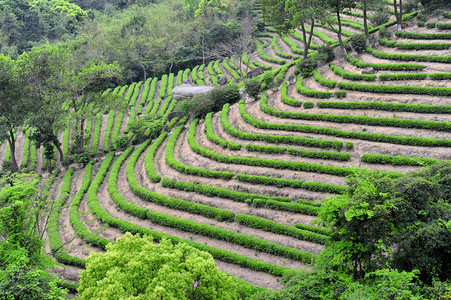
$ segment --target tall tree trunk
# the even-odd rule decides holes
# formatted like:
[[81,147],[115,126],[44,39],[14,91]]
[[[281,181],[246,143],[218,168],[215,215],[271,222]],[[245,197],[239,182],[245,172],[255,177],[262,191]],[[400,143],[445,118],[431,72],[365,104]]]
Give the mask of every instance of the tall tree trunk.
[[[394,9],[395,15],[397,22],[397,31],[401,31],[402,29],[402,21],[401,12],[400,10],[398,14],[397,0],[394,0]],[[401,10],[401,7],[400,8]]]
[[81,120],[79,119],[75,122],[77,123],[78,131],[76,134],[75,140],[76,148],[79,150],[83,149],[84,141],[84,120]]
[[146,69],[143,63],[140,62],[140,65],[143,71],[143,82],[145,83],[147,79],[147,74]]
[[16,172],[19,170],[15,156],[15,142],[14,133],[12,129],[11,127],[9,133],[10,135],[9,140],[8,138],[10,148],[11,156],[10,160],[12,164],[12,169],[15,173]]
[[338,30],[337,34],[341,50],[342,50],[343,55],[344,57],[347,53],[342,40],[342,27],[341,23],[340,12],[338,8],[336,11],[338,23]]
[[364,0],[363,3],[363,13],[364,29],[367,43],[367,47],[369,43],[369,35],[368,26],[367,9],[367,0]]
[[313,37],[314,21],[313,17],[311,20],[310,32],[309,35],[308,40],[305,40],[305,35],[304,38],[304,59],[306,59],[308,55],[308,52],[310,48]]
[[63,151],[62,150],[59,141],[58,143],[54,143],[55,146],[59,154],[60,163],[62,163],[64,159],[63,155]]
[[305,25],[303,21],[301,21],[301,29],[303,37],[304,47],[304,51],[303,56],[304,60],[307,59],[308,51],[307,38],[306,36]]

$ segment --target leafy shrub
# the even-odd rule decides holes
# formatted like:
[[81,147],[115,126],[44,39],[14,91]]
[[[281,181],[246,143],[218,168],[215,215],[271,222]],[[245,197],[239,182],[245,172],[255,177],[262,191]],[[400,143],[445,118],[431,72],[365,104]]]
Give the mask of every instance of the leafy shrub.
[[298,92],[303,95],[308,97],[324,99],[325,98],[330,98],[332,94],[332,92],[317,91],[309,89],[303,86],[303,81],[302,77],[298,76],[297,78],[296,87],[297,92]]
[[314,71],[317,67],[317,61],[311,58],[308,58],[308,59],[300,61],[297,65],[297,69],[298,68],[300,72],[300,76],[304,78],[309,77],[313,74],[313,69]]
[[[320,101],[316,103],[319,108],[328,108],[351,109],[371,109],[387,111],[399,111],[421,113],[450,114],[451,112],[451,105],[434,105],[412,104],[391,103],[381,102],[336,102],[330,101],[324,102]],[[430,77],[433,73],[429,74]],[[436,73],[439,74],[444,74],[442,73]]]
[[380,29],[380,35],[381,37],[390,38],[392,35],[392,33],[387,30],[385,26],[382,26]]
[[358,53],[362,53],[365,49],[366,45],[366,39],[365,35],[361,34],[360,34],[353,36],[351,39],[351,45],[354,50]]
[[416,94],[423,95],[446,96],[451,96],[451,88],[422,86],[399,86],[377,85],[372,85],[353,83],[342,82],[338,83],[338,87],[343,89],[359,91],[377,93],[403,94]]
[[376,75],[372,74],[360,74],[347,72],[346,70],[340,68],[331,62],[329,65],[331,69],[335,74],[340,76],[344,78],[344,79],[361,81],[359,80],[370,81],[375,81],[377,77]]
[[118,136],[113,139],[112,144],[115,150],[125,150],[128,144],[130,139],[128,135],[121,135],[123,136]]
[[328,63],[334,60],[335,59],[334,48],[329,44],[321,46],[318,49],[318,53],[314,55],[313,59],[323,61],[327,63]]
[[418,27],[425,27],[425,22],[421,21],[420,20],[417,24]]
[[334,94],[335,97],[340,99],[341,98],[345,98],[347,94],[347,92],[345,91],[335,91]]
[[376,70],[389,70],[393,71],[412,70],[421,70],[425,68],[427,66],[415,64],[404,64],[374,63],[368,63],[359,61],[355,59],[350,55],[345,55],[345,59],[353,65],[359,68],[364,68],[371,67],[375,69]]
[[354,148],[354,144],[351,142],[346,142],[345,144],[345,148],[348,150],[352,150]]
[[380,11],[371,16],[370,19],[370,23],[375,27],[382,25],[389,22],[390,17],[390,13],[389,13],[385,11]]
[[304,102],[303,104],[303,108],[306,109],[310,109],[314,107],[314,103],[309,101],[308,102]]
[[264,73],[262,79],[263,85],[267,88],[272,88],[274,85],[274,74],[272,72],[268,71]]
[[427,73],[408,73],[406,74],[383,74],[379,75],[379,79],[382,81],[391,80],[423,80],[427,78]]
[[433,164],[438,162],[439,160],[431,158],[410,157],[398,156],[381,155],[373,154],[363,154],[361,158],[363,162],[371,163],[384,164],[399,165],[420,166],[424,166]]
[[396,31],[395,35],[402,38],[419,39],[451,39],[451,32],[437,33],[426,33],[410,32]]
[[281,90],[281,101],[286,104],[292,106],[296,107],[300,107],[302,104],[302,102],[296,99],[294,99],[288,96],[287,93],[287,81],[283,82]]
[[451,47],[451,43],[410,43],[389,41],[384,39],[379,39],[379,43],[382,45],[389,47],[395,47],[402,50],[441,50],[448,49]]
[[451,30],[451,23],[437,23],[437,28],[441,30]]
[[315,80],[321,84],[322,85],[332,89],[333,88],[336,86],[337,82],[329,79],[324,78],[319,71],[315,70],[314,69],[313,73]]
[[133,135],[133,143],[140,143],[148,138],[153,139],[157,138],[163,129],[164,125],[164,121],[162,117],[155,115],[147,115],[149,116],[142,117],[132,122],[129,127],[130,131]]
[[224,104],[228,103],[232,104],[239,101],[240,99],[239,89],[237,85],[235,84],[229,84],[229,85],[216,88],[209,93],[207,94],[210,98],[214,104],[215,111],[216,110],[220,110],[223,106]]
[[426,22],[426,27],[430,29],[435,28],[436,27],[436,23],[434,22],[428,22],[427,24]]
[[420,21],[424,23],[427,21],[427,17],[423,14],[421,12],[417,14],[417,19]]
[[253,80],[248,80],[245,84],[245,89],[247,94],[251,97],[256,100],[257,99],[262,88],[262,85],[260,81],[256,79],[251,79]]
[[366,47],[366,51],[374,56],[378,58],[384,59],[395,60],[410,61],[433,62],[447,63],[451,63],[451,56],[426,55],[408,54],[391,53],[387,53],[375,50],[374,49],[370,47]]
[[449,73],[431,73],[429,74],[429,78],[433,80],[451,80],[451,72]]

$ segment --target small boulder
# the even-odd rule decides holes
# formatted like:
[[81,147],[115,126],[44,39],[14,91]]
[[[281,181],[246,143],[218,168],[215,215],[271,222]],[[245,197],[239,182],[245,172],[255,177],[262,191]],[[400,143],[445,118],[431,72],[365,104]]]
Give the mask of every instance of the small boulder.
[[203,85],[200,86],[187,84],[182,84],[182,85],[175,87],[172,91],[173,98],[177,100],[188,99],[195,97],[197,95],[201,94],[205,94],[213,90],[215,88]]
[[259,67],[256,68],[248,72],[247,75],[248,78],[252,78],[260,75],[264,73],[266,71],[263,68]]
[[228,80],[227,81],[227,77],[224,76],[218,79],[218,83],[219,85],[223,85],[227,84]]
[[374,74],[374,68],[370,67],[366,67],[368,68],[364,68],[361,72],[363,74]]

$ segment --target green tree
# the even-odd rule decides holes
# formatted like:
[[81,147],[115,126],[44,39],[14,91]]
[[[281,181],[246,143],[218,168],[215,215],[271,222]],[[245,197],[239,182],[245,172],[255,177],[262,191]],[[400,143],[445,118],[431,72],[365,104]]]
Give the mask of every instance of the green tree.
[[451,262],[449,258],[451,254],[451,206],[449,202],[451,198],[451,162],[442,162],[419,171],[409,173],[394,180],[384,172],[363,170],[348,178],[349,190],[347,194],[327,199],[321,208],[319,215],[321,223],[333,229],[332,242],[328,250],[333,253],[336,264],[350,270],[356,278],[363,278],[368,274],[384,267],[395,268],[401,271],[412,271],[416,269],[420,271],[419,277],[422,281],[431,284],[434,278],[448,281],[451,277]]
[[45,254],[44,244],[42,236],[46,226],[37,226],[43,219],[45,207],[44,203],[45,195],[38,193],[39,178],[34,176],[17,174],[0,177],[0,299],[21,299],[64,299],[63,295],[68,292],[56,287],[56,279],[45,270],[55,265],[49,256]]
[[120,75],[121,69],[116,61],[110,64],[105,63],[101,54],[101,48],[91,36],[81,36],[78,39],[57,45],[59,51],[64,59],[58,79],[59,92],[66,93],[67,98],[70,102],[69,108],[71,109],[70,118],[75,130],[75,145],[76,149],[83,149],[85,132],[84,125],[86,119],[94,116],[95,109],[116,108],[123,104],[119,99],[106,96],[101,96],[102,92],[107,88],[112,79]]
[[212,299],[238,299],[237,285],[230,276],[217,269],[211,255],[182,243],[174,245],[168,240],[162,239],[158,245],[153,244],[153,238],[148,236],[141,237],[126,233],[124,237],[118,239],[116,243],[107,245],[107,253],[91,253],[87,259],[86,270],[81,272],[79,292],[82,299]]
[[63,130],[67,124],[68,118],[68,113],[62,106],[67,99],[67,95],[66,91],[61,91],[59,86],[60,80],[59,76],[62,68],[67,57],[57,46],[45,45],[43,46],[34,48],[30,51],[22,54],[18,59],[22,74],[25,78],[27,95],[30,98],[34,108],[31,112],[27,121],[28,125],[35,129],[31,137],[36,142],[38,147],[44,145],[46,152],[46,158],[50,160],[53,156],[54,145],[59,153],[61,163],[64,159],[61,144],[57,137],[58,131]]
[[57,286],[55,279],[50,274],[43,270],[31,269],[28,267],[22,266],[18,267],[14,266],[5,271],[0,271],[0,300],[33,300],[37,299],[44,300],[58,300],[67,299],[63,296],[67,294],[67,290],[61,289]]
[[368,20],[368,10],[371,9],[380,8],[382,4],[379,0],[359,0],[357,1],[361,4],[361,8],[363,13],[363,19],[364,31],[367,41],[367,45],[369,42],[368,37],[369,39]]
[[[308,51],[309,51],[313,35],[313,32],[315,21],[321,21],[324,17],[324,4],[322,1],[314,0],[299,1],[293,0],[287,0],[283,1],[275,0],[262,0],[262,12],[264,20],[272,26],[286,34],[289,30],[297,29],[299,25],[303,35],[304,47],[304,54],[303,52],[304,59],[307,59]],[[307,22],[310,22],[310,28],[309,35],[306,28]]]
[[[337,35],[338,41],[344,57],[346,54],[346,50],[343,43],[342,36],[341,12],[344,10],[354,8],[356,3],[355,4],[355,0],[326,0],[325,3],[328,7],[330,13],[335,14],[336,18],[333,17],[325,18],[326,23],[328,23],[332,31],[334,31]],[[332,25],[336,23],[338,24],[338,30]]]
[[23,94],[23,77],[21,77],[21,71],[17,65],[16,61],[7,56],[0,54],[0,140],[2,141],[7,139],[8,141],[11,152],[11,160],[12,170],[15,171],[19,170],[15,156],[15,134],[18,128],[23,125],[30,111],[31,107],[29,100]]

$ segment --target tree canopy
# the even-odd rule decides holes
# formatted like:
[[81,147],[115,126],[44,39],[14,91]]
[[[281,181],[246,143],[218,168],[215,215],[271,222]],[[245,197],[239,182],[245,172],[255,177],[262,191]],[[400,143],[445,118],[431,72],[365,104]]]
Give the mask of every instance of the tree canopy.
[[237,285],[232,278],[215,267],[213,257],[209,254],[182,243],[174,245],[168,240],[163,239],[158,245],[153,244],[153,237],[134,235],[127,233],[123,237],[108,245],[106,253],[91,253],[86,262],[86,270],[81,272],[79,292],[82,299],[238,299]]
[[335,259],[353,273],[355,277],[362,278],[368,273],[385,267],[408,271],[419,270],[420,279],[430,284],[434,279],[451,280],[451,247],[451,206],[449,202],[451,198],[451,162],[442,162],[421,170],[394,179],[379,171],[360,170],[348,179],[349,189],[348,194],[326,199],[319,213],[321,223],[333,229],[333,242],[329,248],[335,255]]

